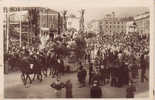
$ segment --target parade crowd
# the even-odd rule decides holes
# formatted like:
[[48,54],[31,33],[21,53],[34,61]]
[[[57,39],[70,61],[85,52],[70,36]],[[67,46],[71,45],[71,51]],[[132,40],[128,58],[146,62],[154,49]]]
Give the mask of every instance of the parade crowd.
[[[93,62],[91,58],[91,54],[86,53],[85,58],[85,59],[88,63],[88,65],[83,64],[85,63],[79,62],[79,65],[77,69],[77,78],[79,82],[79,88],[81,88],[87,86],[87,76],[89,77],[88,84],[89,82],[90,92],[90,97],[93,98],[99,98],[103,97],[102,94],[102,86],[109,84],[110,84],[111,87],[120,88],[121,88],[127,85],[128,86],[126,90],[126,97],[129,98],[134,98],[134,94],[136,91],[136,83],[139,78],[141,82],[144,82],[149,80],[146,76],[147,69],[149,69],[149,62],[148,57],[149,55],[148,38],[142,36],[137,39],[133,34],[130,38],[130,36],[124,36],[121,34],[117,35],[119,36],[112,35],[114,36],[108,36],[104,35],[102,39],[100,41],[100,45],[102,45],[102,48],[98,49],[98,51],[96,57]],[[50,86],[56,90],[56,95],[57,97],[61,97],[61,92],[62,88],[66,88],[66,97],[68,98],[72,98],[72,83],[70,79],[66,83],[62,82],[60,76],[62,76],[65,71],[65,64],[62,57],[58,55],[52,55],[52,53],[45,50],[39,51],[40,50],[32,47],[19,48],[17,47],[11,47],[8,52],[3,59],[8,60],[8,61],[11,66],[11,70],[17,66],[19,66],[19,61],[21,62],[20,58],[21,59],[24,56],[28,57],[29,64],[36,62],[36,70],[34,65],[34,69],[35,69],[37,75],[42,73],[46,75],[47,77],[47,73],[43,73],[48,70],[48,68],[53,71],[51,71],[52,77],[58,76],[55,82],[50,85]],[[25,63],[22,63],[23,64],[19,67],[24,66]],[[41,67],[40,71],[38,66],[42,66]]]

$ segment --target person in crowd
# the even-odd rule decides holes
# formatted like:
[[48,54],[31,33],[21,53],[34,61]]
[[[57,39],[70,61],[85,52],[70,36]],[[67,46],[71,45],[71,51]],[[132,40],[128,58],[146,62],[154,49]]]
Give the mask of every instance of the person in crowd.
[[82,83],[84,87],[86,84],[86,79],[87,73],[86,69],[82,67],[82,71],[81,69],[82,73],[81,71],[83,77],[82,78]]
[[146,62],[144,58],[144,55],[141,55],[141,82],[144,82],[144,80],[148,80],[149,79],[145,76],[146,72],[146,68],[147,68]]
[[71,80],[67,80],[65,84],[66,92],[66,98],[73,98],[72,93],[72,84]]
[[129,83],[129,73],[128,64],[127,61],[124,65],[124,80],[123,78],[124,82],[123,80],[123,85],[128,85]]
[[132,74],[132,78],[135,79],[139,78],[138,77],[138,67],[135,61],[137,60],[135,58],[132,64],[131,70]]
[[81,86],[82,82],[82,76],[83,78],[82,74],[82,70],[81,65],[79,69],[78,68],[77,77],[80,84],[79,88],[83,86]]
[[99,83],[100,86],[101,84],[101,80],[102,78],[101,73],[99,67],[97,67],[95,73],[95,75],[93,77],[92,81],[93,81],[97,80]]
[[117,87],[118,85],[118,81],[117,83],[118,77],[117,73],[118,74],[117,72],[117,68],[115,67],[111,67],[110,70],[111,75],[110,73],[111,77],[111,86],[113,87]]
[[80,83],[80,88],[85,86],[86,76],[87,76],[87,72],[83,67],[82,65],[81,65],[78,71],[78,75],[77,76]]
[[105,85],[106,79],[106,69],[104,65],[101,65],[101,70],[100,68],[101,76],[101,81],[102,85]]
[[136,92],[136,88],[134,84],[131,82],[130,82],[126,90],[126,98],[134,98],[135,92]]
[[104,71],[105,75],[104,73],[105,77],[105,84],[108,83],[109,83],[110,79],[110,67],[107,66],[103,67],[105,68]]
[[62,82],[61,81],[58,77],[55,82],[53,82],[50,86],[55,89],[55,94],[57,98],[61,98],[62,94],[62,88],[66,87],[64,86],[66,85]]
[[92,76],[93,67],[93,63],[90,63],[89,70],[89,86],[91,84]]
[[65,69],[64,61],[61,57],[60,61],[61,71],[62,75],[64,75]]
[[118,75],[118,87],[120,87],[121,88],[124,84],[124,78],[125,70],[124,72],[125,65],[123,60],[122,62],[122,57],[119,61],[119,67],[117,71]]
[[99,84],[98,81],[94,81],[93,84],[93,85],[90,90],[90,97],[93,98],[101,98],[102,96],[102,90],[100,86],[99,88]]
[[55,76],[60,77],[61,77],[61,76],[63,73],[64,68],[64,64],[62,60],[59,58],[57,60],[57,67],[56,65],[57,71],[57,75]]

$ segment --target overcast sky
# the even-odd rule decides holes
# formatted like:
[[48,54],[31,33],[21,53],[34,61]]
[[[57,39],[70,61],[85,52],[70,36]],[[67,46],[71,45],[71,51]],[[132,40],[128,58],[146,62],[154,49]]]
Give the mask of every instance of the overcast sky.
[[[81,15],[80,14],[78,11],[82,8],[83,8],[86,10],[85,13],[85,21],[88,22],[93,19],[101,19],[105,16],[103,15],[110,13],[114,11],[117,17],[118,16],[134,16],[138,14],[142,13],[146,11],[148,11],[150,10],[143,7],[150,7],[150,9],[153,5],[153,0],[10,0],[12,1],[11,4],[9,0],[3,0],[3,5],[8,6],[13,6],[17,5],[22,6],[26,6],[35,7],[33,6],[42,7],[47,7],[61,12],[64,9],[68,10],[68,12],[72,12],[77,15]],[[23,2],[24,1],[26,2]],[[123,8],[120,8],[121,7]]]
[[[84,10],[85,8],[85,21],[86,23],[94,19],[102,19],[105,15],[113,12],[114,11],[116,16],[136,16],[138,14],[145,13],[143,12],[149,11],[149,9],[145,7],[107,7],[109,8],[105,7],[83,7]],[[80,12],[79,12],[81,8],[76,7],[72,8],[74,7],[71,8],[67,7],[69,8],[65,7],[67,8],[55,8],[55,10],[60,11],[60,12],[64,10],[62,9],[68,10],[68,13],[72,13],[76,15],[77,16],[81,15],[80,14]],[[51,9],[53,8],[51,7],[50,7]]]

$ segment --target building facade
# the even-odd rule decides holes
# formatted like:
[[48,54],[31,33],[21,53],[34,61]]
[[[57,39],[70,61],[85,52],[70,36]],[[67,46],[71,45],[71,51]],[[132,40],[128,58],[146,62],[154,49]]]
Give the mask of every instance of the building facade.
[[[39,34],[40,33],[45,33],[43,29],[43,32],[41,29],[53,28],[51,29],[54,31],[56,32],[54,33],[60,33],[59,31],[63,30],[62,29],[62,16],[56,11],[52,9],[50,9],[39,7],[12,7],[8,8],[5,8],[4,11],[4,21],[3,19],[4,25],[4,37],[6,41],[5,45],[7,42],[6,48],[8,48],[10,43],[14,44],[13,42],[9,42],[15,40],[19,43],[19,41],[21,45],[20,46],[26,43],[27,44],[33,44],[33,41],[35,41],[36,34],[35,33]],[[34,29],[32,24],[34,20],[32,22],[32,19],[37,19],[37,24],[39,27],[38,32],[34,32],[33,29]],[[32,11],[33,10],[34,12],[34,10],[38,11],[38,18],[31,17],[35,15]]]
[[133,20],[133,18],[131,17],[119,17],[115,16],[115,12],[112,12],[112,14],[107,14],[102,21],[102,29],[104,34],[109,34],[122,33],[120,32],[126,33],[126,25],[128,21]]
[[40,15],[40,27],[52,28],[53,30],[57,30],[58,26],[58,12],[54,10],[51,9],[41,8],[40,13],[39,11]]
[[134,17],[134,19],[137,25],[137,32],[139,32],[139,34],[149,34],[150,32],[150,16],[149,12],[145,12],[145,13],[140,14]]

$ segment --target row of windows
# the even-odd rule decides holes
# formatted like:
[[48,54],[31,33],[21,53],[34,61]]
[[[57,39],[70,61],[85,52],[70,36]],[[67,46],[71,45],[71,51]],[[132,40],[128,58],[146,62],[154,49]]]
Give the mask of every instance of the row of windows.
[[125,30],[115,31],[109,30],[105,30],[105,32],[110,32],[111,34],[111,32],[116,33],[125,32],[123,33],[127,32]]
[[117,30],[113,30],[107,29],[104,31],[127,31],[125,29]]
[[123,24],[123,22],[106,22],[106,24]]
[[125,28],[125,26],[113,26],[109,25],[111,26],[106,26],[107,29],[108,27],[111,28]]

